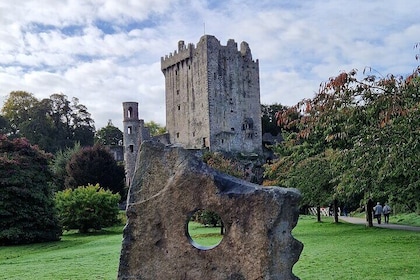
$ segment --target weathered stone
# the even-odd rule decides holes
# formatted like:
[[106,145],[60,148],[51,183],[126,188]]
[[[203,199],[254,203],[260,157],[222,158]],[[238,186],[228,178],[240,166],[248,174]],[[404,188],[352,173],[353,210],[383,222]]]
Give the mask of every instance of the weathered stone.
[[[128,221],[125,230],[118,275],[118,279],[224,279],[298,279],[292,272],[292,268],[298,259],[303,247],[301,243],[293,238],[291,232],[297,223],[299,194],[296,190],[277,187],[264,187],[243,181],[211,169],[200,160],[194,156],[192,151],[179,148],[165,147],[162,143],[144,142],[139,153],[135,175],[130,189],[127,210]],[[192,245],[186,233],[189,218],[198,208],[217,212],[223,220],[226,230],[223,239],[217,247],[209,250],[201,250]]]

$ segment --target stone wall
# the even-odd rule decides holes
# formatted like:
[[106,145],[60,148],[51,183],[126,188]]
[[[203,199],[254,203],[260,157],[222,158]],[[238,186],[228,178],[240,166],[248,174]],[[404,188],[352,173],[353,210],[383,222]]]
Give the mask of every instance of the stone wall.
[[[211,169],[189,151],[181,148],[171,148],[159,143],[146,141],[141,144],[135,176],[129,191],[127,210],[128,223],[125,228],[118,275],[118,279],[231,279],[298,279],[292,272],[292,268],[300,256],[303,245],[292,237],[291,232],[298,220],[298,203],[301,197],[297,190],[277,187],[264,187],[246,182]],[[224,222],[225,232],[222,240],[217,247],[207,250],[195,247],[187,233],[187,225],[190,217],[198,208],[217,212]]]
[[239,51],[237,44],[233,39],[229,40],[226,46],[222,46],[214,36],[204,35],[196,45],[190,44],[186,47],[183,41],[179,42],[177,51],[161,59],[161,68],[165,78],[166,110],[166,127],[170,135],[171,143],[182,144],[185,148],[194,149],[206,147],[213,151],[238,151],[248,153],[253,152],[261,154],[262,148],[261,115],[259,75],[259,62],[252,59],[251,50],[246,42],[242,42]]

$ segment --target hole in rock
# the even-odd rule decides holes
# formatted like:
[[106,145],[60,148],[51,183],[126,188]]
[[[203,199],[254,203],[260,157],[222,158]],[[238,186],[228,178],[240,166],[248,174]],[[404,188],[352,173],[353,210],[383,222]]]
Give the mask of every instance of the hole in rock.
[[201,209],[194,212],[188,217],[186,225],[186,234],[191,244],[195,247],[202,250],[207,250],[212,249],[219,245],[223,238],[223,234],[225,233],[225,230],[223,222],[220,216],[216,212],[204,209]]

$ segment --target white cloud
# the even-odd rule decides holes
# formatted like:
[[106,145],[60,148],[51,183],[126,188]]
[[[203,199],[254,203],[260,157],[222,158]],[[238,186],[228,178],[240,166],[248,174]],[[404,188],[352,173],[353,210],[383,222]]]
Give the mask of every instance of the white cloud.
[[292,105],[304,98],[311,98],[318,90],[319,84],[342,71],[369,66],[381,73],[408,74],[416,66],[414,44],[419,42],[420,27],[415,0],[351,1],[272,1],[236,0],[232,1],[152,0],[89,0],[62,1],[48,0],[27,0],[17,5],[12,1],[1,1],[0,6],[0,42],[0,81],[2,86],[0,102],[13,90],[27,90],[41,99],[60,91],[70,97],[78,97],[81,103],[87,106],[99,128],[104,127],[110,118],[116,126],[122,127],[122,101],[139,101],[140,117],[148,121],[152,120],[165,124],[164,79],[160,69],[160,58],[176,50],[178,40],[196,44],[204,33],[215,35],[224,46],[229,39],[248,42],[254,58],[260,60],[261,101],[266,104],[273,103]]

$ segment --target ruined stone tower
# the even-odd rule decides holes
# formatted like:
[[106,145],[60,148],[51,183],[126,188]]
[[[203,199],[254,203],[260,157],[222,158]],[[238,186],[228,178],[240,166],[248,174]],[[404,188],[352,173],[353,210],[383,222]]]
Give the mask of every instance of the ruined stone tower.
[[227,46],[222,46],[214,36],[203,35],[196,47],[192,44],[185,45],[183,40],[178,42],[178,50],[161,59],[161,69],[165,77],[166,105],[166,128],[169,133],[171,144],[179,144],[188,149],[207,148],[212,151],[222,151],[252,153],[262,154],[262,138],[259,72],[259,62],[252,59],[251,50],[246,42],[242,42],[239,50],[236,42],[231,39],[227,42]]
[[144,127],[144,120],[139,119],[138,108],[138,102],[123,102],[123,130],[124,128],[123,137],[124,155],[126,178],[126,185],[130,186],[132,178],[134,174],[138,150],[142,142],[150,138],[150,134],[148,129]]

